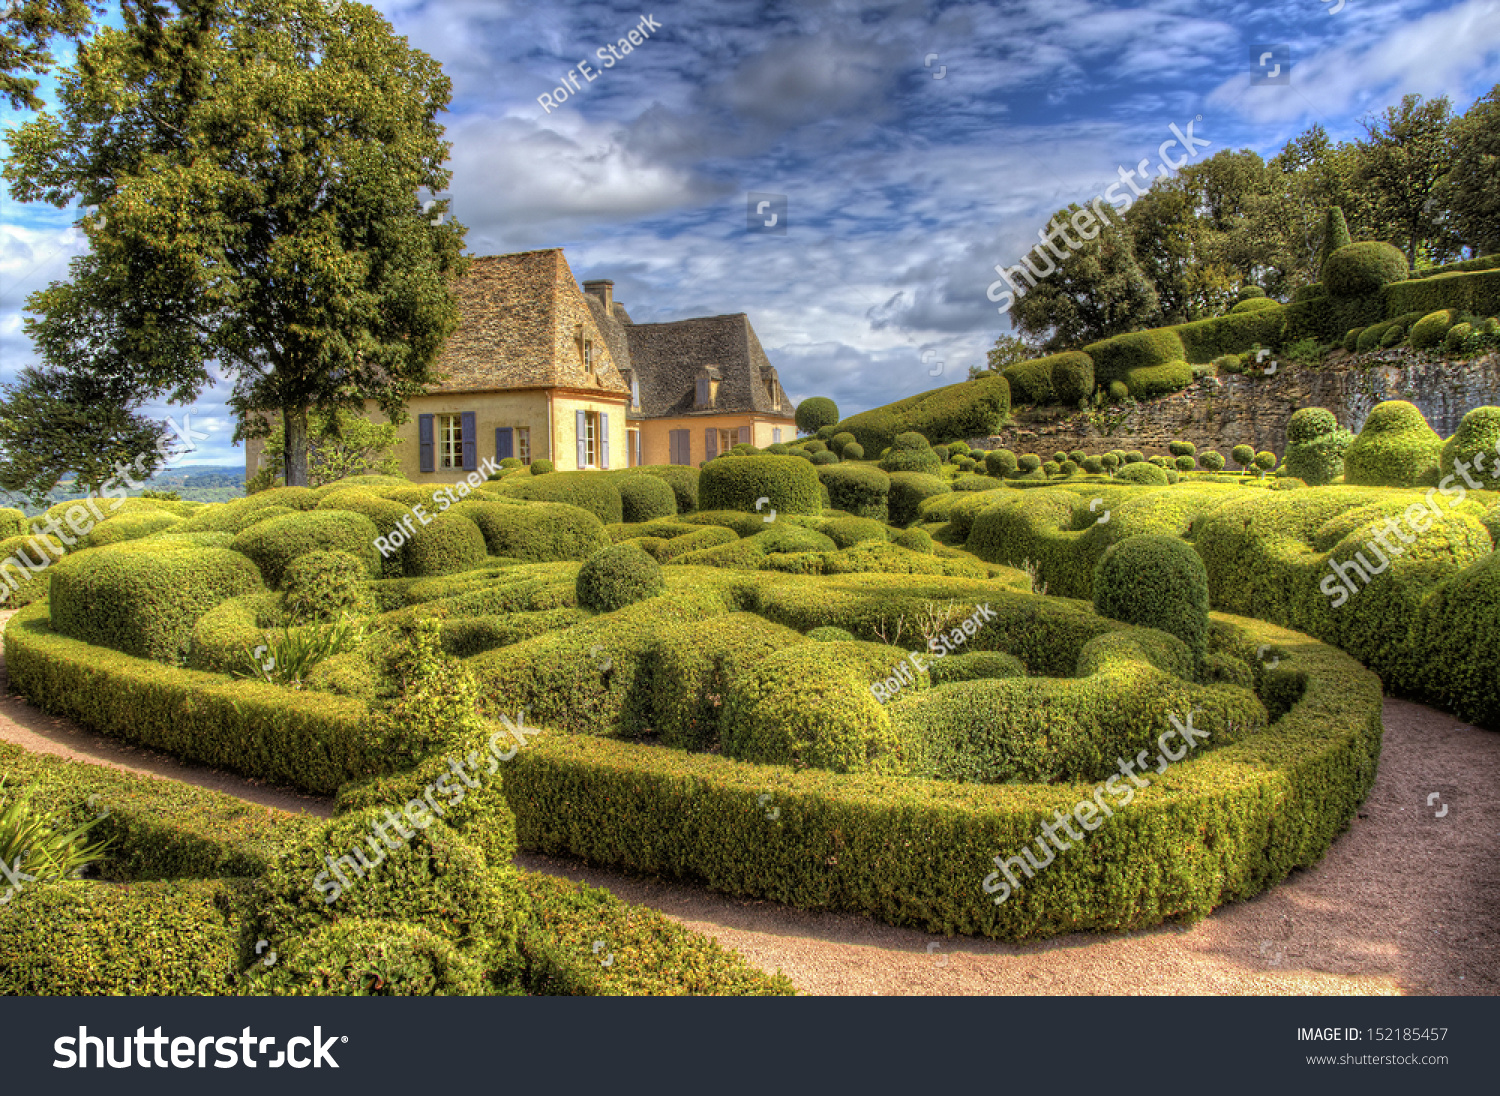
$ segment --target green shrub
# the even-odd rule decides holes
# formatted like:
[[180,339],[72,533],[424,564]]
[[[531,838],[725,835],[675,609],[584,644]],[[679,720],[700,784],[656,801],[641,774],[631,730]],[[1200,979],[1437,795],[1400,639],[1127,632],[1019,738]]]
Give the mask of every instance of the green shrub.
[[1173,466],[1180,472],[1190,472],[1195,470],[1197,465],[1196,459],[1192,456],[1183,455],[1176,458],[1173,462]]
[[997,449],[986,454],[984,461],[986,471],[992,476],[1003,477],[1009,475],[1017,470],[1017,458],[1012,451],[1005,449]]
[[795,424],[799,432],[806,434],[814,434],[823,428],[838,424],[839,416],[836,404],[830,399],[823,397],[811,397],[798,404],[794,413]]
[[935,476],[912,472],[898,472],[890,475],[889,508],[889,522],[900,529],[918,520],[920,516],[919,507],[922,501],[936,495],[949,493],[952,489],[947,483]]
[[1326,485],[1343,474],[1344,456],[1353,439],[1349,432],[1339,428],[1335,416],[1324,408],[1308,407],[1295,411],[1288,423],[1284,472],[1289,476],[1297,478],[1310,485]]
[[842,549],[864,541],[872,540],[884,542],[887,538],[887,527],[881,520],[861,517],[849,517],[830,521],[821,527],[821,532],[833,541],[836,548]]
[[1243,299],[1235,304],[1230,310],[1230,314],[1239,314],[1267,309],[1280,307],[1279,303],[1262,296]]
[[1128,386],[1122,380],[1111,380],[1108,384],[1108,391],[1110,400],[1114,403],[1120,403],[1129,398],[1130,395]]
[[1450,327],[1444,338],[1444,351],[1450,355],[1461,353],[1473,330],[1472,324],[1465,322],[1459,322]]
[[532,476],[538,476],[555,472],[554,465],[552,461],[545,459],[536,459],[527,467]]
[[753,538],[760,550],[768,554],[835,551],[837,546],[831,538],[819,532],[793,525],[778,522],[755,534]]
[[837,464],[839,460],[838,456],[832,451],[825,451],[813,454],[811,463],[815,466],[823,466]]
[[1153,399],[1179,391],[1194,383],[1192,368],[1186,361],[1177,361],[1156,366],[1133,369],[1125,377],[1131,396],[1139,401]]
[[[921,448],[897,445],[880,462],[880,468],[888,474],[904,473],[908,474],[917,473],[929,476],[938,476],[942,469],[942,463],[935,452],[925,446]],[[901,437],[914,438],[920,435],[908,434]]]
[[[508,987],[520,976],[518,938],[525,907],[515,869],[507,864],[491,864],[475,846],[451,829],[437,812],[419,798],[399,813],[377,807],[341,816],[312,831],[290,847],[254,885],[253,930],[263,938],[276,941],[278,954],[296,970],[306,949],[316,948],[319,935],[351,920],[390,920],[432,933],[476,964],[496,988]],[[385,818],[402,816],[415,827],[394,826]],[[271,973],[258,973],[249,990]]]
[[620,493],[622,505],[622,517],[625,522],[639,523],[677,515],[676,495],[670,485],[658,477],[642,474],[631,474],[616,478],[615,485]]
[[1332,252],[1324,263],[1320,278],[1334,297],[1357,297],[1375,295],[1387,284],[1404,280],[1408,274],[1406,258],[1398,249],[1387,243],[1371,241],[1348,244]]
[[1105,473],[1105,465],[1102,459],[1096,456],[1087,456],[1081,463],[1082,468],[1085,473],[1091,475],[1101,475]]
[[866,453],[875,453],[892,446],[896,436],[904,432],[919,432],[930,438],[967,438],[991,434],[1003,424],[1010,411],[1010,386],[1003,376],[996,375],[933,389],[851,417],[840,424],[840,429],[853,433]]
[[412,523],[412,533],[402,547],[403,568],[406,575],[416,577],[445,575],[468,570],[483,562],[486,557],[486,541],[478,525],[459,508],[436,513],[426,525],[419,521]]
[[1144,462],[1139,462],[1126,465],[1115,474],[1114,478],[1121,482],[1151,486],[1167,486],[1169,481],[1166,472],[1158,466]]
[[669,995],[794,996],[794,986],[783,974],[767,975],[736,953],[650,909],[626,905],[607,891],[539,873],[528,873],[521,878],[533,913],[523,932],[522,949],[527,962],[526,990],[533,995],[582,996],[665,996]]
[[1356,327],[1349,330],[1344,337],[1342,341],[1342,346],[1345,351],[1351,353],[1356,351],[1359,337],[1361,333],[1362,329]]
[[505,495],[536,501],[565,503],[588,511],[605,524],[623,521],[623,504],[620,491],[609,473],[588,471],[552,473],[542,478],[535,478],[535,462],[532,477],[509,476],[499,485],[499,491]]
[[733,510],[755,513],[758,499],[767,498],[766,510],[774,509],[779,513],[817,514],[821,510],[818,474],[811,466],[794,458],[761,455],[720,462],[710,462],[702,471],[700,481],[700,505],[705,510]]
[[602,549],[587,560],[579,571],[576,586],[579,607],[601,613],[610,613],[632,603],[659,595],[666,587],[660,565],[637,545],[621,544]]
[[1041,469],[1043,463],[1041,457],[1035,454],[1023,454],[1017,460],[1017,470],[1023,474],[1035,472]]
[[700,471],[696,467],[672,465],[650,465],[631,469],[629,473],[650,475],[663,480],[672,488],[676,501],[676,513],[681,514],[689,514],[698,509],[698,499]]
[[1429,313],[1413,325],[1410,332],[1410,340],[1413,348],[1422,350],[1435,348],[1442,343],[1448,331],[1458,319],[1458,311],[1450,308]]
[[1477,316],[1488,316],[1500,312],[1500,270],[1490,269],[1467,272],[1458,272],[1417,279],[1404,280],[1385,286],[1382,293],[1386,316],[1414,314],[1420,317],[1446,308]]
[[593,513],[568,504],[558,503],[528,503],[468,502],[457,511],[473,522],[480,531],[489,555],[531,562],[543,562],[563,560],[583,560],[611,543],[603,524]]
[[1247,470],[1253,464],[1256,453],[1252,446],[1242,444],[1234,447],[1231,451],[1231,457],[1242,469]]
[[319,510],[285,515],[254,524],[237,535],[231,545],[231,549],[248,557],[254,562],[267,585],[273,588],[280,588],[286,566],[295,558],[316,551],[344,551],[364,561],[372,576],[380,571],[380,556],[375,543],[379,534],[373,522],[362,515],[348,511]]
[[50,621],[60,634],[137,657],[162,662],[178,662],[185,658],[197,619],[221,602],[262,588],[255,566],[242,555],[225,549],[165,548],[137,540],[68,557],[51,568]]
[[897,532],[891,537],[891,542],[900,548],[926,555],[934,554],[935,548],[933,540],[926,530],[919,528],[912,528]]
[[1438,465],[1443,447],[1442,439],[1433,431],[1417,408],[1407,401],[1386,401],[1373,408],[1359,434],[1350,445],[1345,454],[1345,481],[1352,485],[1391,486],[1412,486],[1428,468]]
[[362,615],[373,611],[374,605],[369,586],[369,572],[365,561],[349,553],[340,551],[317,551],[294,559],[287,565],[284,576],[284,597],[287,612],[293,620],[312,620],[336,617],[341,614]]
[[1493,730],[1500,729],[1500,692],[1496,691],[1494,653],[1500,614],[1500,553],[1491,553],[1440,584],[1421,604],[1413,634],[1425,692],[1451,714]]
[[1216,451],[1210,450],[1204,452],[1198,456],[1198,463],[1206,470],[1213,473],[1221,472],[1224,468],[1226,463],[1224,457]]
[[934,687],[960,681],[1025,677],[1025,669],[1018,658],[1002,652],[971,652],[934,659],[930,665],[930,677]]
[[1173,328],[1161,328],[1121,335],[1085,346],[1083,350],[1091,359],[1098,382],[1102,384],[1114,381],[1127,381],[1131,371],[1186,360],[1187,354],[1181,339]]
[[1196,447],[1193,443],[1180,440],[1174,440],[1168,443],[1168,450],[1171,456],[1175,457],[1186,456],[1194,456],[1196,453]]
[[847,445],[856,443],[856,439],[854,435],[847,431],[843,431],[834,434],[829,441],[830,449],[837,453],[842,454]]
[[854,461],[863,460],[865,455],[863,447],[858,442],[851,442],[844,447],[842,454],[843,460]]
[[349,918],[311,932],[292,955],[282,958],[252,984],[256,994],[278,996],[475,996],[485,994],[484,974],[477,963],[462,954],[451,942],[427,930],[400,922]]
[[[1459,476],[1458,462],[1462,461],[1467,467],[1467,476],[1491,490],[1500,490],[1500,444],[1500,407],[1488,406],[1471,409],[1466,413],[1454,435],[1444,444],[1440,456],[1440,469],[1444,476]],[[1484,453],[1485,463],[1477,466],[1476,459]]]
[[827,447],[826,443],[820,440],[816,439],[802,443],[802,451],[810,456],[819,453],[827,451]]
[[1273,302],[1271,307],[1182,324],[1172,328],[1184,347],[1183,359],[1198,364],[1209,363],[1227,354],[1245,354],[1260,346],[1277,346],[1282,343],[1288,320],[1286,308]]
[[1095,610],[1101,615],[1131,624],[1158,629],[1183,640],[1200,664],[1207,653],[1209,597],[1208,575],[1204,563],[1191,546],[1176,537],[1163,534],[1145,534],[1127,538],[1106,550],[1096,567],[1093,586]]
[[856,637],[844,629],[833,626],[822,626],[811,629],[806,635],[807,639],[820,642],[853,642]]
[[1381,337],[1379,344],[1380,348],[1391,348],[1400,344],[1405,339],[1405,327],[1399,322],[1393,322],[1387,326]]
[[24,996],[161,996],[226,995],[231,993],[238,958],[240,886],[222,880],[141,882],[125,888],[95,882],[68,882],[29,885],[0,908],[0,936],[7,944],[0,956],[0,994]]
[[150,513],[125,513],[98,523],[87,536],[85,543],[87,547],[99,547],[144,537],[170,529],[183,523],[183,518],[164,512]]

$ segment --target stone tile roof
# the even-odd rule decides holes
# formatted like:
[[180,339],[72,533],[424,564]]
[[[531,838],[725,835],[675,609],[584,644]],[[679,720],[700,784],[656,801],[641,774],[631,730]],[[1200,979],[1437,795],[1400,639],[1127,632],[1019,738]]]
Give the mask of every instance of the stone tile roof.
[[[602,302],[590,296],[591,307],[613,349],[616,340],[623,340],[628,349],[628,368],[635,376],[640,388],[641,418],[705,415],[752,412],[791,419],[794,410],[744,313],[655,324],[636,324],[605,317]],[[707,409],[696,405],[696,381],[701,373],[719,379],[716,403]],[[614,305],[615,312],[624,312],[619,304]]]
[[[428,388],[434,393],[537,387],[593,389],[615,398],[630,391],[615,365],[610,338],[601,331],[559,248],[472,259],[468,274],[453,285],[460,309],[460,325],[445,345],[434,370],[443,379]],[[592,373],[584,367],[579,334],[593,342],[596,354]]]

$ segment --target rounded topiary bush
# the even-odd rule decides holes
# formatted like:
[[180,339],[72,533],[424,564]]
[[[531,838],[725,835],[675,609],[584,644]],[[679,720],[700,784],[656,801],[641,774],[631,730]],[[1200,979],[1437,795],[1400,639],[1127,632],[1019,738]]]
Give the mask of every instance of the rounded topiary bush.
[[756,512],[758,499],[768,499],[761,509],[766,512],[816,514],[822,509],[818,473],[811,464],[792,457],[757,455],[730,460],[711,462],[703,468],[699,483],[699,504],[703,511],[728,510]]
[[904,549],[922,554],[933,554],[935,550],[934,540],[926,530],[919,528],[912,528],[896,532],[891,539],[894,544]]
[[1268,298],[1262,297],[1250,298],[1237,302],[1230,310],[1230,314],[1240,314],[1276,308],[1280,307],[1279,303]]
[[1348,432],[1339,428],[1332,412],[1322,408],[1309,407],[1300,409],[1292,415],[1287,428],[1287,445],[1284,461],[1284,474],[1315,486],[1326,485],[1343,474],[1345,454],[1353,439]]
[[826,450],[812,455],[812,464],[815,466],[823,466],[837,464],[839,461],[839,456],[830,450]]
[[852,642],[856,639],[852,634],[841,628],[834,626],[819,626],[806,633],[808,639],[821,642]]
[[1447,353],[1454,354],[1462,352],[1467,341],[1473,330],[1472,324],[1462,321],[1451,326],[1444,337],[1444,348]]
[[920,513],[919,508],[922,501],[933,496],[951,492],[951,486],[935,476],[912,472],[897,472],[890,475],[889,506],[889,521],[892,525],[903,528],[918,520]]
[[660,564],[641,548],[633,544],[618,544],[595,553],[581,566],[575,586],[579,607],[602,613],[612,612],[625,606],[663,593],[666,587]]
[[[1440,455],[1440,467],[1444,476],[1456,476],[1455,482],[1468,483],[1470,478],[1491,490],[1500,490],[1500,407],[1486,406],[1473,409],[1466,413],[1454,435],[1444,445]],[[1462,460],[1468,476],[1459,473],[1458,464]],[[1475,464],[1482,454],[1482,464]]]
[[1027,453],[1020,456],[1017,460],[1017,469],[1020,473],[1027,474],[1041,470],[1043,462],[1039,455]]
[[1457,309],[1444,309],[1427,314],[1411,326],[1410,339],[1413,348],[1422,350],[1435,348],[1440,345],[1458,317]]
[[1190,455],[1183,455],[1175,458],[1172,465],[1180,472],[1190,472],[1196,469],[1197,462],[1195,457]]
[[823,427],[833,426],[839,422],[839,414],[836,404],[830,399],[823,397],[811,397],[798,404],[794,413],[794,420],[798,431],[804,434],[814,434]]
[[1231,458],[1243,469],[1247,469],[1254,463],[1255,451],[1251,445],[1240,444],[1233,447],[1231,451]]
[[1171,457],[1192,456],[1196,456],[1196,446],[1190,442],[1179,440],[1169,441],[1168,450]]
[[829,440],[829,445],[830,449],[842,455],[847,446],[851,444],[856,444],[856,440],[855,435],[847,431],[842,431],[834,434]]
[[676,496],[671,486],[661,479],[651,475],[636,473],[618,477],[615,485],[620,494],[622,506],[622,521],[638,523],[676,516],[677,512]]
[[536,459],[528,466],[530,473],[534,476],[542,475],[554,472],[555,469],[552,461],[544,459]]
[[852,461],[856,461],[864,459],[865,453],[863,447],[857,442],[850,442],[843,449],[841,455],[844,460]]
[[827,450],[827,444],[823,441],[818,439],[815,439],[804,442],[800,447],[802,452],[810,456]]
[[289,615],[296,620],[320,619],[338,616],[342,613],[361,614],[370,612],[374,607],[369,584],[369,573],[366,562],[351,554],[341,551],[317,551],[297,558],[286,567],[284,578],[284,604]]
[[987,453],[984,459],[985,469],[992,476],[1003,477],[1012,474],[1018,467],[1016,455],[1008,449],[997,449]]
[[838,546],[831,538],[820,532],[797,525],[776,522],[750,538],[763,553],[770,554],[780,554],[835,551]]
[[1331,295],[1345,298],[1375,295],[1386,284],[1407,279],[1408,271],[1405,255],[1391,244],[1375,241],[1366,241],[1347,245],[1336,250],[1330,255],[1323,266],[1321,279]]
[[818,428],[815,435],[816,438],[826,442],[830,441],[838,431],[836,425],[830,424]]
[[278,962],[252,982],[255,994],[278,996],[481,996],[486,992],[482,969],[474,960],[462,954],[452,943],[432,931],[396,921],[349,919],[333,923],[310,934],[290,956],[278,956]]
[[410,577],[445,575],[467,570],[483,562],[487,555],[485,538],[476,523],[459,511],[451,510],[438,513],[428,524],[414,523],[414,532],[402,547],[404,571]]
[[334,550],[347,552],[364,561],[372,576],[378,572],[382,558],[375,542],[379,534],[375,524],[363,515],[347,511],[316,510],[285,515],[255,524],[239,533],[231,544],[231,548],[254,561],[267,585],[276,588],[280,586],[285,568],[295,558],[318,550]]
[[1400,344],[1405,339],[1405,328],[1403,324],[1397,322],[1389,325],[1380,339],[1379,344],[1381,348],[1392,348]]
[[184,522],[182,518],[166,512],[139,512],[110,517],[94,526],[83,543],[88,547],[98,547],[140,538],[165,531]]
[[921,451],[931,449],[929,442],[922,434],[912,431],[897,434],[891,447],[893,451]]
[[1109,547],[1096,565],[1093,584],[1095,610],[1101,615],[1130,624],[1160,629],[1184,641],[1200,663],[1207,653],[1209,595],[1207,567],[1192,546],[1175,536],[1164,534],[1145,534],[1130,537]]
[[1114,478],[1122,482],[1148,486],[1167,486],[1170,481],[1165,470],[1151,463],[1138,462],[1126,465],[1117,472]]
[[185,658],[197,620],[221,602],[262,589],[261,574],[247,556],[232,550],[178,546],[170,548],[147,541],[132,541],[67,557],[52,567],[49,599],[52,628],[64,635],[138,657],[173,663]]
[[969,652],[933,659],[928,667],[933,686],[960,681],[1025,677],[1024,665],[1014,656],[1001,652]]
[[1264,289],[1256,285],[1245,285],[1237,295],[1237,300],[1242,302],[1251,299],[1263,299],[1267,296]]
[[823,525],[820,531],[832,540],[837,549],[849,548],[855,544],[867,541],[885,542],[888,538],[887,527],[882,521],[863,517],[849,517],[836,519]]
[[1101,457],[1095,456],[1087,456],[1081,463],[1081,467],[1086,474],[1093,475],[1102,475],[1105,471],[1105,465]]
[[1121,380],[1116,379],[1109,382],[1108,387],[1108,392],[1111,402],[1116,403],[1122,403],[1130,397],[1130,392],[1128,386]]
[[529,500],[565,503],[592,512],[602,523],[611,524],[625,520],[621,493],[612,477],[607,473],[585,471],[554,473],[543,477],[510,475],[499,487],[501,494]]
[[1413,486],[1425,472],[1439,464],[1444,442],[1431,428],[1418,408],[1407,401],[1386,401],[1374,407],[1359,434],[1348,447],[1344,461],[1345,482],[1352,485],[1406,487]]
[[[925,441],[919,434],[903,434],[898,437],[897,443],[880,462],[880,468],[887,473],[919,473],[935,477],[940,474],[943,464],[936,452],[926,445]],[[920,441],[921,445],[909,444],[913,439]],[[907,439],[908,444],[902,445],[903,439]]]
[[1210,449],[1199,455],[1198,462],[1207,471],[1216,473],[1222,471],[1226,464],[1225,459],[1221,454]]
[[888,516],[889,476],[878,468],[841,464],[822,467],[817,475],[828,492],[830,508],[843,511],[857,517],[871,518],[884,522]]
[[481,532],[490,555],[530,562],[583,560],[611,543],[603,523],[590,512],[568,504],[539,502],[519,504],[496,502],[470,502],[458,511],[474,522]]
[[1061,470],[1061,465],[1054,461],[1049,460],[1043,463],[1041,471],[1048,477],[1054,477],[1060,474]]

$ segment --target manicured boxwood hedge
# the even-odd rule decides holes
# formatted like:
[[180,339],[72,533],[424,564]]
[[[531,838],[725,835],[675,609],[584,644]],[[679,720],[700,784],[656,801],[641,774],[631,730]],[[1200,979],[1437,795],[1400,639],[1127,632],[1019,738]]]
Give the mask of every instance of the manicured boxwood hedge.
[[1187,353],[1182,341],[1174,328],[1159,328],[1146,331],[1124,334],[1085,346],[1083,350],[1093,363],[1097,384],[1107,385],[1112,381],[1125,382],[1132,370],[1157,366],[1186,359]]
[[837,425],[839,430],[853,434],[866,455],[872,458],[893,445],[896,437],[905,432],[916,432],[933,441],[963,440],[992,434],[1008,416],[1011,404],[1010,387],[1004,376],[997,375],[928,390],[848,418]]
[[254,560],[268,586],[279,587],[285,566],[294,558],[316,550],[338,550],[348,552],[365,561],[372,575],[380,572],[380,555],[374,542],[379,534],[374,523],[363,515],[347,511],[319,510],[286,515],[255,524],[237,535],[230,548]]
[[506,781],[523,848],[578,857],[630,870],[701,881],[716,889],[813,909],[851,910],[930,931],[1024,940],[1069,932],[1142,928],[1169,919],[1202,917],[1220,904],[1257,894],[1298,868],[1316,863],[1351,818],[1373,782],[1381,737],[1379,681],[1347,656],[1300,635],[1253,621],[1226,621],[1243,631],[1239,649],[1248,655],[1262,642],[1286,652],[1278,669],[1260,674],[1298,682],[1301,697],[1273,728],[1173,766],[1095,832],[999,906],[984,889],[997,856],[1012,855],[1037,838],[1041,823],[1093,793],[1090,785],[959,785],[748,765],[709,755],[686,755],[605,739],[560,735],[520,754]]
[[353,778],[388,771],[391,763],[368,734],[366,705],[350,699],[305,691],[295,693],[266,683],[178,669],[123,654],[58,634],[48,623],[45,603],[20,611],[6,627],[6,662],[12,687],[37,706],[110,736],[165,750],[178,757],[326,795]]
[[1286,320],[1284,308],[1274,302],[1259,303],[1261,298],[1247,311],[1237,310],[1230,315],[1181,324],[1172,328],[1184,345],[1186,362],[1205,364],[1225,354],[1243,354],[1256,345],[1273,349],[1281,344]]
[[467,502],[456,509],[458,513],[474,522],[482,533],[489,555],[531,562],[566,560],[582,560],[612,543],[602,522],[590,512],[571,505],[556,503],[517,504],[498,502]]
[[1362,428],[1344,454],[1344,481],[1350,485],[1408,487],[1416,486],[1423,474],[1438,467],[1443,448],[1443,439],[1433,431],[1418,408],[1406,401],[1386,401],[1372,409]]
[[920,516],[919,508],[922,502],[936,495],[948,494],[952,490],[950,485],[935,476],[912,472],[897,472],[890,475],[889,508],[889,522],[900,529],[918,520]]
[[831,507],[858,517],[884,521],[888,518],[888,497],[890,489],[890,480],[887,474],[879,469],[865,464],[841,464],[817,469],[818,478],[828,490]]
[[780,513],[818,514],[821,509],[818,474],[811,464],[798,458],[761,455],[711,461],[701,470],[699,492],[700,506],[705,511],[723,510],[754,514],[759,500],[768,499],[759,512],[766,515],[773,509]]
[[591,512],[604,524],[623,521],[623,502],[613,477],[608,472],[552,472],[538,476],[514,474],[506,477],[499,485],[500,494],[538,501],[566,503]]
[[1138,400],[1150,400],[1182,390],[1192,384],[1194,379],[1191,366],[1186,361],[1175,361],[1156,366],[1132,369],[1126,375],[1126,382],[1132,397]]
[[782,974],[766,975],[730,949],[687,929],[654,910],[625,905],[608,891],[538,873],[527,873],[521,880],[535,913],[522,935],[521,950],[527,961],[526,989],[531,994],[561,996],[670,995],[795,996],[793,983]]
[[1413,312],[1424,315],[1447,308],[1480,316],[1490,316],[1500,313],[1500,270],[1490,270],[1453,273],[1394,282],[1385,286],[1382,292],[1387,315],[1393,316]]
[[198,617],[225,600],[262,589],[255,565],[239,552],[220,549],[178,547],[168,551],[152,541],[133,541],[71,555],[51,568],[51,620],[59,634],[141,658],[171,663],[185,658]]

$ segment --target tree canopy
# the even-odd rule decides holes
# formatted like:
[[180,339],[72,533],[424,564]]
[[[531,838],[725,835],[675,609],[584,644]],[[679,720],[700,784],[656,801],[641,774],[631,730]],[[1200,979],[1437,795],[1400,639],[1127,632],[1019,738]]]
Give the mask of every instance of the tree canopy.
[[451,84],[431,57],[407,45],[372,7],[350,2],[328,5],[319,0],[122,0],[123,29],[104,28],[79,48],[77,64],[60,74],[60,106],[15,130],[5,174],[16,200],[97,206],[101,215],[83,219],[91,250],[71,262],[69,278],[31,296],[26,328],[48,367],[134,378],[135,394],[187,403],[221,374],[233,379],[240,437],[265,435],[273,411],[283,423],[285,481],[306,484],[309,410],[360,409],[372,398],[394,423],[406,420],[406,401],[426,387],[442,343],[458,323],[450,281],[463,271],[461,224],[422,208],[418,192],[446,189],[448,145],[436,117],[450,101]]

